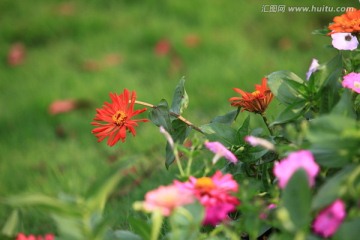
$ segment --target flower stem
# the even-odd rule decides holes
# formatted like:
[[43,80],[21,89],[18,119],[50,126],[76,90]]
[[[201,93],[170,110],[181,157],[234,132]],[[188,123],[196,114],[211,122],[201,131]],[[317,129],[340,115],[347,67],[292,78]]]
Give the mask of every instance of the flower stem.
[[[196,126],[188,120],[182,116],[173,112],[169,111],[169,114],[174,117],[175,117],[183,122],[194,129],[195,130],[201,133],[203,133],[203,132],[200,128]],[[136,100],[135,103],[141,105],[155,109],[158,107],[154,105],[149,103]]]
[[261,115],[264,122],[267,127],[268,130],[271,136],[272,135],[273,136],[274,135],[272,130],[269,125],[268,121],[265,115],[262,113]]

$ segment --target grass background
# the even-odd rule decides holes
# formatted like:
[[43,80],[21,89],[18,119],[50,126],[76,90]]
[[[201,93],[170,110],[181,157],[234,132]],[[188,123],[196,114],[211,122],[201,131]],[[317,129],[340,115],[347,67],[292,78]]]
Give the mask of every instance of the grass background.
[[[233,86],[252,92],[254,83],[260,83],[262,77],[276,70],[291,70],[303,78],[313,57],[325,62],[337,51],[323,47],[331,43],[330,38],[311,34],[313,30],[325,27],[339,13],[331,12],[266,13],[261,11],[264,5],[311,6],[359,6],[358,1],[336,1],[332,0],[312,1],[239,1],[202,0],[184,1],[167,0],[79,1],[36,0],[30,1],[0,0],[0,196],[29,192],[41,192],[54,196],[61,192],[80,196],[102,175],[121,161],[135,162],[136,167],[146,172],[137,185],[130,180],[122,184],[108,203],[106,214],[115,227],[126,228],[126,219],[132,213],[129,206],[135,200],[140,200],[147,190],[172,181],[176,169],[166,170],[164,166],[163,150],[165,141],[156,128],[148,122],[137,128],[137,138],[128,137],[126,143],[120,143],[110,149],[105,142],[97,143],[90,124],[97,108],[101,107],[104,101],[109,101],[108,92],[120,93],[125,88],[136,90],[139,100],[156,104],[162,97],[171,100],[173,91],[179,79],[185,75],[190,104],[184,116],[197,125],[205,124],[215,116],[231,110],[227,98],[234,96]],[[42,234],[54,228],[43,213],[31,209],[24,217],[24,231]],[[54,101],[60,99],[84,99],[92,105],[87,108],[55,116],[48,114],[48,107]],[[11,44],[21,42],[27,51],[24,62],[17,66],[10,66],[6,59]],[[155,44],[166,38],[171,43],[172,53],[165,56],[157,56],[154,52]],[[10,209],[0,205],[0,228]],[[188,47],[185,40],[193,35],[199,40],[197,46]],[[268,114],[270,119],[274,119],[278,105],[274,101]]]

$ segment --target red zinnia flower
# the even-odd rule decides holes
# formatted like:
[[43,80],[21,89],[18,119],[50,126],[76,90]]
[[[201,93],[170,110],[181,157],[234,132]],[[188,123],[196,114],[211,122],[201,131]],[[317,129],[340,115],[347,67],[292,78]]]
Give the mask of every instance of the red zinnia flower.
[[93,132],[98,139],[98,143],[108,137],[107,145],[112,146],[120,140],[124,143],[126,136],[126,130],[132,133],[134,137],[136,133],[134,126],[138,126],[137,122],[147,122],[149,119],[131,119],[132,117],[145,111],[146,111],[146,108],[134,111],[134,106],[136,98],[136,94],[134,90],[131,94],[131,98],[129,100],[129,91],[125,88],[123,93],[119,95],[110,93],[110,97],[112,101],[112,103],[105,102],[102,108],[96,109],[97,113],[94,120],[91,124],[98,127],[91,131]]
[[258,113],[262,114],[264,112],[271,101],[273,97],[273,95],[270,90],[267,86],[267,78],[263,78],[262,80],[262,84],[260,85],[255,85],[256,90],[252,93],[243,91],[243,90],[234,87],[234,91],[238,92],[242,97],[233,97],[228,100],[231,102],[231,106],[238,107],[242,107],[244,111],[245,110],[251,112]]

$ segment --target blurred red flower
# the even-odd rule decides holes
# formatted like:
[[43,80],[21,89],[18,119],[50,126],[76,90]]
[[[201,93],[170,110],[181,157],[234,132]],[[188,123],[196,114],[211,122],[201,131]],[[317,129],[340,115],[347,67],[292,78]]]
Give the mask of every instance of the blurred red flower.
[[124,142],[126,138],[126,131],[130,131],[134,137],[136,135],[135,126],[138,126],[137,122],[147,122],[149,119],[130,119],[134,116],[146,111],[146,108],[134,111],[134,106],[136,98],[136,93],[134,90],[131,94],[131,96],[129,99],[129,91],[126,89],[124,89],[123,93],[119,95],[110,93],[111,103],[105,102],[102,108],[96,109],[97,113],[94,120],[91,124],[98,127],[92,130],[92,132],[98,139],[98,143],[108,137],[107,145],[112,146],[120,140]]
[[171,47],[171,45],[169,41],[165,39],[158,41],[155,46],[154,50],[156,55],[159,56],[163,56],[167,55],[170,51]]
[[67,99],[65,100],[57,100],[51,103],[51,104],[49,107],[49,113],[53,115],[59,114],[61,113],[65,113],[73,110],[76,109],[77,105],[76,101],[74,100]]
[[47,234],[44,236],[36,236],[31,234],[28,236],[26,236],[26,235],[22,233],[18,233],[17,238],[16,236],[16,240],[55,240],[55,236],[52,234]]
[[273,95],[270,90],[267,86],[267,78],[263,78],[262,80],[262,84],[260,85],[255,85],[256,90],[253,92],[246,92],[240,89],[236,88],[234,88],[234,92],[235,91],[241,95],[241,97],[233,97],[228,100],[231,102],[231,106],[238,107],[243,107],[242,111],[246,110],[247,111],[262,114],[266,109],[271,101],[273,97]]
[[25,56],[25,48],[23,44],[21,43],[15,43],[13,44],[12,44],[9,50],[7,58],[7,61],[9,65],[14,66],[22,64],[24,60]]

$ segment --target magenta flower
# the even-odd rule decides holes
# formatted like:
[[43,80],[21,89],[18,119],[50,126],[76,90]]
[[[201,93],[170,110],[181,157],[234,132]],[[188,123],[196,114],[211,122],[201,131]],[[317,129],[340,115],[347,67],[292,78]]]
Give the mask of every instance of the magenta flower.
[[152,212],[158,210],[159,210],[163,216],[169,216],[175,208],[181,206],[192,203],[194,201],[194,197],[191,192],[180,188],[175,185],[171,185],[167,186],[161,186],[158,188],[149,192],[145,196],[145,200],[142,204],[142,209],[148,212]]
[[204,144],[208,149],[214,153],[215,153],[215,156],[214,156],[212,161],[214,165],[221,157],[225,157],[228,160],[233,163],[236,163],[238,160],[235,155],[219,142],[205,142]]
[[266,149],[271,150],[275,150],[275,146],[272,143],[265,139],[252,136],[246,136],[245,139],[245,141],[249,143],[250,145],[255,147],[256,146],[260,146]]
[[317,71],[320,65],[319,64],[318,60],[316,59],[312,59],[312,61],[308,71],[306,74],[306,80],[309,80],[312,74]]
[[360,73],[357,73],[353,72],[344,76],[344,78],[342,82],[342,86],[346,88],[352,89],[354,91],[358,93],[360,93]]
[[190,176],[189,181],[183,183],[181,182],[175,181],[175,185],[179,186],[181,188],[191,191],[195,197],[205,208],[205,217],[203,221],[204,225],[215,225],[229,218],[227,214],[235,210],[236,210],[236,206],[240,204],[239,200],[230,194],[237,192],[238,188],[237,182],[233,179],[231,174],[227,174],[223,175],[221,171],[217,171],[212,177],[203,177],[199,178],[191,177]]
[[304,169],[307,174],[310,186],[313,186],[315,182],[315,178],[318,173],[320,169],[318,165],[314,160],[314,158],[311,152],[307,150],[302,150],[295,152],[291,153],[288,157],[279,162],[275,162],[275,165],[273,170],[274,174],[278,179],[280,188],[284,188],[291,177],[298,169]]
[[358,46],[359,43],[357,37],[353,35],[350,33],[335,33],[331,34],[332,39],[332,43],[333,47],[339,50],[355,50]]
[[260,213],[259,218],[263,220],[267,219],[268,218],[268,214],[270,211],[271,210],[276,208],[277,207],[276,204],[272,203],[270,204],[266,207],[266,208],[264,212]]
[[319,213],[312,224],[314,232],[323,237],[327,238],[333,235],[337,230],[342,223],[346,216],[345,205],[343,201],[339,199],[338,199]]

